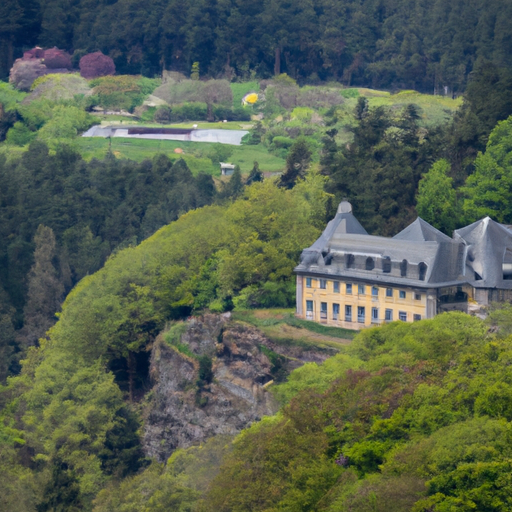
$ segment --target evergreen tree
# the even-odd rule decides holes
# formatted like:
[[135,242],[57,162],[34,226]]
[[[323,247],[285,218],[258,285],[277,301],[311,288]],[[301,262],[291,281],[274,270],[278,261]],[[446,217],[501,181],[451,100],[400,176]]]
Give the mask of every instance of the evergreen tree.
[[312,154],[307,142],[304,138],[298,138],[291,147],[286,162],[286,169],[280,179],[279,183],[281,187],[290,189],[294,187],[298,179],[303,178],[307,169],[308,169]]
[[56,240],[52,229],[41,224],[37,229],[34,239],[35,248],[34,255],[34,263],[28,275],[28,287],[27,302],[24,309],[25,324],[19,335],[19,342],[26,347],[37,344],[39,338],[43,337],[56,320],[55,314],[59,311],[64,293],[64,287],[59,278],[59,274],[56,266],[58,260]]
[[259,182],[263,180],[263,173],[260,171],[258,162],[254,161],[253,167],[247,179],[246,184],[248,186],[255,182]]

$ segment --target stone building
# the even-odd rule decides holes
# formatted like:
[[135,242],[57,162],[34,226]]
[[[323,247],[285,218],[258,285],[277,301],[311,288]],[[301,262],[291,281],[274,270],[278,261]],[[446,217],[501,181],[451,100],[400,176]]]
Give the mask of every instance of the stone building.
[[343,201],[339,206],[335,218],[329,222],[323,233],[313,245],[302,252],[299,265],[294,269],[297,276],[297,317],[354,330],[395,320],[410,321],[431,318],[440,312],[454,310],[469,312],[477,310],[493,301],[512,301],[512,231],[507,227],[493,221],[488,217],[455,231],[452,238],[444,234],[420,218],[392,238],[369,235],[353,215],[350,203]]

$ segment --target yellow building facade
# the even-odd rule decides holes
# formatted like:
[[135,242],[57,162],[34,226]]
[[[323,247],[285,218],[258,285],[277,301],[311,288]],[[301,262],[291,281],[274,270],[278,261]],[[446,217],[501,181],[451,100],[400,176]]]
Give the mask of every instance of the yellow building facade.
[[298,275],[297,280],[297,289],[302,290],[302,304],[297,308],[302,318],[329,325],[351,329],[359,329],[397,320],[406,321],[417,321],[431,316],[427,305],[429,301],[432,309],[435,296],[427,290],[417,289],[405,286],[384,286],[370,282],[352,280],[348,281],[329,278],[320,278],[316,276]]

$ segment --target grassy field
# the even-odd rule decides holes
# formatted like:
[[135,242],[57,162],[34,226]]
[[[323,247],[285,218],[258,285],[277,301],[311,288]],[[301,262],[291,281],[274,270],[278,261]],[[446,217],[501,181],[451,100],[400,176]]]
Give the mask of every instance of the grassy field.
[[256,310],[236,311],[232,313],[234,320],[245,322],[254,326],[261,330],[271,339],[281,344],[288,344],[306,346],[314,346],[318,348],[322,348],[339,350],[340,346],[349,343],[358,332],[345,329],[325,326],[320,324],[295,318],[293,309],[258,309]]
[[[183,141],[155,140],[146,139],[119,138],[111,138],[111,148],[116,157],[132,159],[136,161],[141,161],[147,158],[151,160],[156,153],[166,153],[171,159],[184,158],[194,174],[202,171],[216,176],[220,176],[220,168],[212,163],[210,159],[204,156],[211,147],[210,143]],[[233,151],[229,161],[240,166],[242,173],[247,174],[252,169],[254,161],[258,161],[261,170],[272,172],[283,170],[285,166],[284,160],[267,152],[266,148],[262,145],[255,146],[230,146]],[[86,161],[95,158],[102,159],[109,150],[109,140],[98,137],[78,137],[77,144],[80,152]],[[176,148],[184,149],[184,154],[180,155],[173,153]]]

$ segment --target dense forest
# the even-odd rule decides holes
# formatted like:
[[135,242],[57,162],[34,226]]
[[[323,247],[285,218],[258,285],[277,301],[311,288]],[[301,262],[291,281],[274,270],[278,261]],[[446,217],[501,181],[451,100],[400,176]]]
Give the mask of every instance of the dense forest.
[[21,56],[23,50],[37,44],[46,47],[57,46],[73,53],[75,62],[87,52],[100,50],[114,59],[118,72],[125,74],[140,74],[151,77],[159,75],[164,69],[190,73],[192,64],[197,61],[201,75],[246,80],[253,76],[266,77],[284,72],[300,81],[314,83],[327,80],[343,81],[346,85],[362,85],[377,88],[409,88],[430,92],[462,92],[476,63],[486,59],[503,68],[512,65],[512,32],[508,20],[512,14],[510,2],[477,0],[456,2],[407,0],[334,1],[330,0],[287,2],[281,0],[260,2],[234,0],[218,1],[203,0],[192,2],[152,0],[73,0],[7,0],[2,3],[0,14],[0,77],[6,77],[14,59]]

